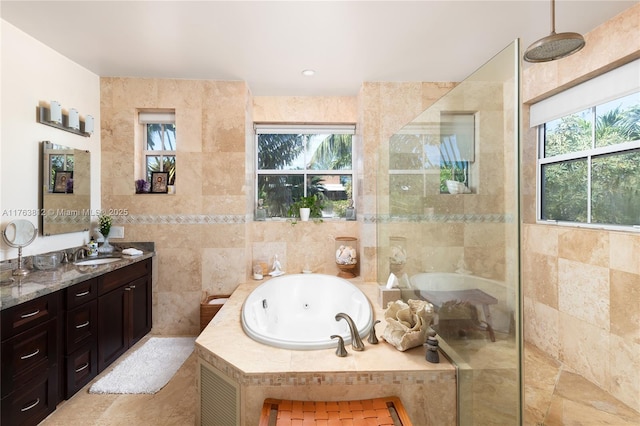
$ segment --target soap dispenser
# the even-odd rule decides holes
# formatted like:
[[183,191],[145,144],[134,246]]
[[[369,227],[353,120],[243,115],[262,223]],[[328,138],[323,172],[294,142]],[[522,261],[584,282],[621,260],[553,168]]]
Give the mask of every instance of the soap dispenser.
[[98,245],[94,238],[92,236],[88,245],[88,251],[87,255],[90,257],[96,257],[98,254]]

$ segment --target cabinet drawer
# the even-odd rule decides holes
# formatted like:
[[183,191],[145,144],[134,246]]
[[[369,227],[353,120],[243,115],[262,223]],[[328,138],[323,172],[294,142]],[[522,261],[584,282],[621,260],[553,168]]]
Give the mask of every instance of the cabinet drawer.
[[97,374],[97,345],[93,342],[89,342],[67,357],[65,361],[66,371],[66,375],[65,398],[68,399],[95,377]]
[[20,334],[2,343],[2,367],[1,371],[2,381],[1,395],[4,397],[17,388],[36,377],[40,376],[48,369],[57,362],[56,338],[57,322],[53,320],[35,327],[31,330]]
[[2,323],[1,327],[2,341],[12,337],[32,327],[46,322],[56,316],[58,310],[59,292],[55,292],[7,309],[2,312]]
[[55,410],[57,402],[56,390],[57,384],[57,368],[50,368],[47,372],[6,398],[3,398],[1,404],[1,424],[6,425],[36,425]]
[[138,278],[151,273],[151,262],[148,258],[147,260],[138,262],[106,274],[99,279],[99,296],[109,292]]
[[95,341],[97,332],[97,300],[92,301],[72,310],[67,311],[65,321],[65,354],[69,354],[73,352],[89,340]]
[[69,310],[88,302],[97,298],[97,293],[98,279],[96,278],[79,283],[65,289],[65,296],[66,308]]

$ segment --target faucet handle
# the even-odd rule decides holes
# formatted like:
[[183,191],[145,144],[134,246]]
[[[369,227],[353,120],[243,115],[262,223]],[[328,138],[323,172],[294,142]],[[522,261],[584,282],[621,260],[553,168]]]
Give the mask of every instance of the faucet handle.
[[370,333],[367,340],[370,344],[377,344],[380,342],[379,341],[376,335],[375,326],[376,324],[381,322],[380,320],[376,320],[372,326]]
[[331,339],[338,338],[338,345],[336,351],[336,355],[339,357],[346,357],[348,353],[347,352],[345,347],[343,338],[339,335],[333,335],[329,337],[333,338]]

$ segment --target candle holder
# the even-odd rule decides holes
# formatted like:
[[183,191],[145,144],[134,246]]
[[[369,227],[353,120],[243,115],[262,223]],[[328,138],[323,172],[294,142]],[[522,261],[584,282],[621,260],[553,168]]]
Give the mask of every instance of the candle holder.
[[340,271],[337,275],[342,278],[353,278],[357,276],[357,265],[358,261],[357,250],[357,238],[353,237],[335,237],[335,244],[336,249],[335,260]]

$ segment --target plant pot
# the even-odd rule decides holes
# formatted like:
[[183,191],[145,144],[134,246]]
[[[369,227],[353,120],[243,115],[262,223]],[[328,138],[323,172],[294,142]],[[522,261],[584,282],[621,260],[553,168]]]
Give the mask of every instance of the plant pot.
[[301,221],[307,221],[309,220],[310,212],[310,208],[300,208],[299,212]]

